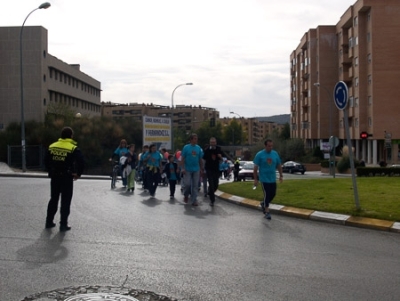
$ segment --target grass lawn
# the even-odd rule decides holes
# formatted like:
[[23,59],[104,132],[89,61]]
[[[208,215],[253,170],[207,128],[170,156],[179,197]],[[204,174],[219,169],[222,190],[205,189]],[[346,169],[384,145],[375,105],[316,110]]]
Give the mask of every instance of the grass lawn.
[[[356,179],[357,183],[359,202],[361,210],[356,210],[353,187],[351,178],[321,179],[293,180],[286,180],[282,183],[278,183],[277,194],[273,202],[275,204],[307,209],[365,217],[396,221],[400,221],[400,179],[397,177],[362,177]],[[253,181],[237,182],[221,184],[218,189],[229,194],[262,201],[263,193],[260,186],[255,190],[252,189],[253,185]]]

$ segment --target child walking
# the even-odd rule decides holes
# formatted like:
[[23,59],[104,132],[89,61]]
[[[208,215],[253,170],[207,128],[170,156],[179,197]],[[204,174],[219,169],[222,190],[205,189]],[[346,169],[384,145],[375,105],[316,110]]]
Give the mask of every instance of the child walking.
[[133,194],[135,187],[135,177],[137,160],[137,156],[135,152],[135,144],[131,144],[129,147],[129,152],[126,154],[127,158],[127,165],[130,166],[131,171],[130,172],[128,175],[127,180],[127,192],[131,191]]
[[169,154],[168,159],[168,163],[165,164],[163,172],[165,173],[169,182],[170,195],[170,199],[174,199],[175,190],[176,188],[176,184],[179,179],[178,165],[174,160],[174,156]]

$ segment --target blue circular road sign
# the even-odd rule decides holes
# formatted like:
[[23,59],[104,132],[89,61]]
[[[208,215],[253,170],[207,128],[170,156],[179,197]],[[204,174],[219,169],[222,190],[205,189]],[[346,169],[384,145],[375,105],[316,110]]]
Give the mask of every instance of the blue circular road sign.
[[348,89],[347,85],[343,81],[339,81],[335,86],[334,91],[334,99],[336,107],[340,110],[341,110],[345,109],[348,103]]

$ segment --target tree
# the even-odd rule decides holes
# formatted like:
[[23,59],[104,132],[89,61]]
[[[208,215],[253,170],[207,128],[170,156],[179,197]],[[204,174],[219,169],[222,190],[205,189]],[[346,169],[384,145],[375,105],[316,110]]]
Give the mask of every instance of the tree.
[[242,144],[243,140],[243,132],[241,124],[239,123],[234,119],[232,119],[230,123],[226,126],[224,128],[223,136],[224,138],[224,142],[229,142],[225,144],[238,145]]
[[290,138],[290,127],[289,123],[285,123],[282,130],[281,130],[279,134],[279,138],[283,140],[289,140]]

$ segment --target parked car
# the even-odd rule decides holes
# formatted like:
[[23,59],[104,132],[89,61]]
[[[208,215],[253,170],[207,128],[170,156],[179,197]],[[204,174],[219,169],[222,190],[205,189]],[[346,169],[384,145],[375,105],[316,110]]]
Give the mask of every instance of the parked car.
[[240,164],[239,169],[240,171],[246,163],[252,163],[252,161],[239,161],[239,166]]
[[238,176],[238,181],[244,181],[247,179],[254,179],[253,175],[254,163],[252,162],[246,162],[239,171]]
[[300,163],[292,161],[287,161],[289,162],[285,162],[282,166],[282,171],[285,172],[294,173],[298,173],[296,172],[303,174],[305,173],[306,169],[304,165]]

